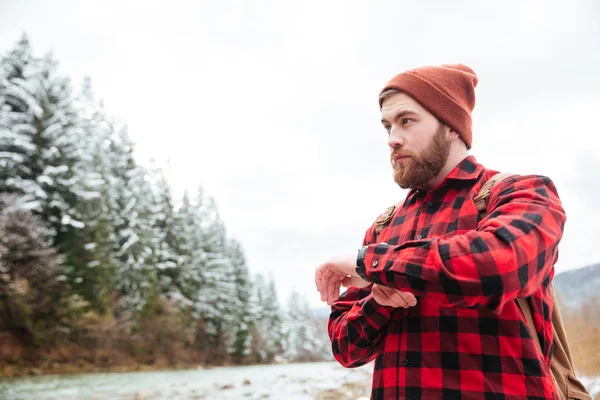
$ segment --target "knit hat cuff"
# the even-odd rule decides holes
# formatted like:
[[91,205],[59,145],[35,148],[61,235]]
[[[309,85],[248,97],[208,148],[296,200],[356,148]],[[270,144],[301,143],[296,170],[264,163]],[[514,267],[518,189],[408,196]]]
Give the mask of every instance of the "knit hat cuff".
[[392,88],[404,92],[421,104],[425,108],[443,122],[456,130],[466,144],[469,149],[471,146],[471,138],[472,140],[471,126],[472,122],[469,113],[465,110],[450,97],[431,83],[422,77],[409,71],[408,71],[390,82],[380,93]]

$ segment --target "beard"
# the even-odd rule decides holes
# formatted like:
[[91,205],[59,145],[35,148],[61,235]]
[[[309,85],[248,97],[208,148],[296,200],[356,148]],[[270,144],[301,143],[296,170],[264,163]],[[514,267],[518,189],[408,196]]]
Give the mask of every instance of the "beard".
[[[430,143],[425,150],[420,153],[415,153],[401,149],[393,150],[391,154],[391,162],[393,169],[393,174],[395,182],[403,189],[414,188],[421,186],[426,187],[429,182],[438,175],[446,163],[449,155],[451,142],[445,135],[445,127],[440,123],[438,128]],[[396,155],[408,156],[409,158],[398,164],[393,160]]]

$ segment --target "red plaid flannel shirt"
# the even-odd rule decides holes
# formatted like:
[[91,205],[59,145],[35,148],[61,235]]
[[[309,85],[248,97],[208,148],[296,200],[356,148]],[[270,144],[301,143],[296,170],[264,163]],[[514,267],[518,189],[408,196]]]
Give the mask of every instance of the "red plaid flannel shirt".
[[[333,305],[328,327],[335,359],[345,367],[361,366],[375,359],[371,399],[512,399],[516,400],[557,399],[549,367],[552,342],[552,300],[547,288],[551,281],[566,217],[555,187],[548,177],[531,175],[508,178],[495,186],[487,200],[488,215],[481,221],[473,200],[482,186],[496,171],[486,169],[469,155],[434,190],[411,189],[402,205],[396,210],[390,224],[375,239],[374,224],[366,233],[356,267],[372,284],[362,289],[350,286]],[[406,309],[379,305],[369,293],[373,283],[413,293],[417,298],[417,305]],[[539,352],[527,328],[525,317],[515,301],[516,297],[528,297],[543,353]]]

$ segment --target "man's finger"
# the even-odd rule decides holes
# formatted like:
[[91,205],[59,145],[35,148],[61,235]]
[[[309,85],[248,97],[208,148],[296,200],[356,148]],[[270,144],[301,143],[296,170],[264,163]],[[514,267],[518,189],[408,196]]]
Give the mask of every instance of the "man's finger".
[[339,289],[341,284],[341,280],[337,280],[334,282],[333,289],[334,287],[333,292],[330,297],[329,300],[329,305],[332,305],[339,297]]
[[402,298],[405,303],[410,307],[416,305],[417,301],[415,297],[412,293],[408,292],[403,292],[398,290],[394,290],[394,292],[391,296],[396,296]]
[[324,264],[317,268],[319,269],[317,273],[319,277],[317,284],[318,291],[320,292],[321,301],[327,301],[329,288],[328,287],[329,281],[333,273],[325,264]]
[[319,291],[321,290],[321,288],[322,270],[320,266],[316,269],[315,274],[315,284],[318,292]]
[[327,299],[327,305],[331,305],[334,299],[335,292],[335,288],[337,281],[333,275],[329,280],[328,282]]
[[373,286],[372,291],[372,295],[375,301],[379,304],[385,306],[390,306],[395,307],[395,305],[389,303],[389,299],[380,288],[377,284]]
[[408,303],[406,302],[402,296],[398,296],[395,290],[380,286],[379,289],[382,293],[387,299],[391,306],[397,307],[401,307],[405,308],[408,307]]
[[327,279],[325,271],[322,270],[322,271],[320,275],[319,285],[319,289],[321,300],[322,301],[326,301],[327,299],[327,289],[328,279]]
[[327,301],[327,298],[328,282],[326,279],[322,279],[321,282],[321,286],[320,293],[322,302],[323,301]]
[[339,298],[340,294],[341,283],[342,281],[341,279],[337,281],[335,286],[334,299],[333,299],[334,301]]
[[416,305],[416,299],[414,295],[412,293],[408,292],[404,292],[392,289],[390,289],[394,291],[396,295],[402,298],[409,306],[413,306]]
[[386,292],[390,297],[390,298],[395,299],[401,298],[402,300],[402,304],[406,303],[408,307],[409,306],[414,306],[416,303],[416,299],[414,295],[412,293],[408,292],[404,292],[400,290],[395,289],[383,286],[382,285],[381,290]]
[[396,293],[385,290],[385,288],[382,288],[382,293],[388,298],[390,303],[394,306],[396,307],[400,307],[404,308],[408,307],[408,303],[400,296],[397,296]]
[[395,291],[388,293],[390,297],[391,298],[398,303],[402,307],[407,308],[411,306],[411,305],[407,299],[399,293]]
[[379,285],[375,284],[372,288],[371,292],[373,297],[378,304],[382,305],[387,306],[387,301],[383,293],[380,289]]
[[416,305],[416,299],[412,293],[402,291],[379,285],[374,285],[372,290],[374,299],[380,304],[384,305],[398,308],[399,307],[407,308]]

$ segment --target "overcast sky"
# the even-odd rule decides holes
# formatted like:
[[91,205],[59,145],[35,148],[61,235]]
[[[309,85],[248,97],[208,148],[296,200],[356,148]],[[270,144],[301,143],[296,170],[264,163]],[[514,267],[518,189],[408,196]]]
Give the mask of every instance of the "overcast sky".
[[108,111],[126,121],[141,164],[153,158],[163,163],[170,158],[169,179],[177,197],[202,185],[214,197],[230,234],[238,238],[244,247],[251,272],[273,273],[283,304],[292,288],[307,295],[311,305],[322,305],[313,284],[314,267],[332,254],[357,251],[366,229],[385,208],[407,194],[393,183],[385,132],[381,125],[376,95],[394,74],[419,65],[464,62],[479,75],[471,154],[488,168],[524,174],[533,173],[548,175],[557,186],[568,216],[557,272],[600,261],[600,146],[598,116],[600,109],[600,3],[593,1],[504,1],[500,2],[300,1],[59,1],[0,0],[0,51],[7,51],[26,32],[37,55],[53,50],[61,71],[78,83],[86,76],[91,77],[97,96],[103,98]]

